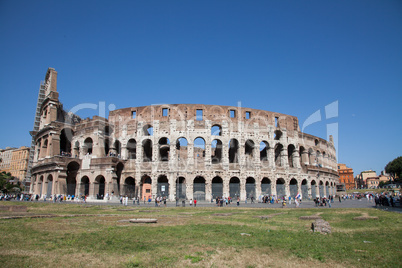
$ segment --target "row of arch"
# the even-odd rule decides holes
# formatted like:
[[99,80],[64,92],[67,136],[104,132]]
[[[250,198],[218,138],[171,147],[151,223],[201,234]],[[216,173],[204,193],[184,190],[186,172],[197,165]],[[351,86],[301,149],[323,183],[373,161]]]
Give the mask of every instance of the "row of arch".
[[[261,162],[268,162],[271,149],[273,156],[273,160],[276,166],[284,166],[283,156],[287,154],[287,162],[290,167],[297,167],[296,158],[300,158],[301,164],[318,165],[322,166],[328,157],[325,152],[315,151],[311,147],[308,151],[301,145],[298,156],[296,146],[290,143],[286,149],[281,143],[277,143],[273,149],[267,141],[261,141],[258,147],[253,140],[249,139],[244,143],[244,156],[250,161],[258,156],[257,150],[259,149],[259,158]],[[171,148],[169,138],[163,137],[158,140],[158,154],[157,159],[160,161],[169,161]],[[215,164],[223,162],[223,142],[219,139],[214,139],[211,143],[211,162]],[[239,163],[240,153],[240,145],[237,139],[231,139],[228,144],[228,159],[229,163]],[[153,143],[151,139],[144,139],[141,144],[142,156],[142,161],[149,162],[153,160]],[[194,159],[205,158],[206,141],[201,137],[197,137],[194,141],[194,151],[193,155]],[[123,147],[119,140],[115,140],[112,147],[109,143],[109,140],[105,140],[105,156],[110,155],[121,156]],[[188,143],[186,138],[182,137],[177,139],[175,147],[178,159],[185,157],[187,158]],[[126,150],[125,159],[137,159],[137,141],[134,139],[129,139],[125,147]],[[84,140],[83,149],[83,154],[87,154],[91,155],[93,152],[93,140],[89,137]],[[76,140],[73,150],[73,155],[79,155],[80,144]]]
[[[99,174],[92,182],[88,176],[83,176],[77,181],[75,176],[67,177],[66,184],[63,189],[59,189],[53,188],[53,176],[49,175],[45,178],[42,174],[37,181],[33,180],[33,188],[36,194],[49,196],[53,194],[60,194],[80,196],[85,195],[95,199],[102,199],[107,195],[111,195],[114,189],[116,190],[115,195],[126,195],[131,198],[136,197],[143,199],[153,198],[156,196],[162,196],[173,199],[185,199],[189,197],[199,200],[206,200],[208,191],[211,198],[225,196],[234,198],[241,197],[242,186],[245,191],[245,198],[258,197],[257,194],[262,195],[274,195],[278,197],[289,196],[294,197],[299,193],[305,198],[311,197],[324,196],[335,194],[335,183],[321,180],[313,180],[309,183],[305,178],[299,183],[294,177],[288,182],[282,178],[272,180],[267,177],[262,178],[258,183],[254,177],[247,177],[242,183],[238,177],[234,176],[229,179],[226,184],[221,176],[215,176],[209,182],[202,176],[197,176],[187,183],[187,179],[182,176],[177,177],[172,186],[166,175],[160,175],[154,180],[148,175],[143,175],[140,180],[136,182],[135,178],[131,176],[126,177],[123,181],[117,180],[117,187],[109,189],[104,176]],[[173,193],[174,198],[171,198],[172,187],[176,187]],[[153,189],[153,184],[156,189],[156,193]]]

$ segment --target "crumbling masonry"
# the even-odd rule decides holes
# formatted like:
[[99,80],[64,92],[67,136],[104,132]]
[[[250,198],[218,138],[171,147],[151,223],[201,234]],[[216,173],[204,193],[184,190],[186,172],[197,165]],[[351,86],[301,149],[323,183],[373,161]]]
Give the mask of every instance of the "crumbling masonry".
[[57,72],[49,67],[42,87],[45,96],[40,107],[40,119],[39,130],[31,132],[35,143],[35,151],[33,155],[32,182],[31,192],[40,196],[63,195],[87,196],[88,200],[100,200],[104,197],[114,198],[123,195],[145,199],[166,196],[169,200],[184,199],[210,200],[218,196],[244,199],[263,195],[286,196],[295,196],[299,193],[305,198],[335,194],[335,185],[338,181],[336,154],[332,137],[327,141],[300,131],[297,117],[261,110],[240,107],[194,104],[157,105],[119,109],[110,112],[108,120],[98,116],[83,120],[74,114],[65,112],[58,98],[57,85]]

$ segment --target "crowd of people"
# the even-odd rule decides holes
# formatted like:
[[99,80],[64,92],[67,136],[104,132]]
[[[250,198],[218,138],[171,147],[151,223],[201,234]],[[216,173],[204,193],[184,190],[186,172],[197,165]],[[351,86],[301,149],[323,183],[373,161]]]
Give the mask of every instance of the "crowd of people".
[[[331,195],[327,197],[317,197],[313,199],[314,203],[316,207],[325,206],[331,207],[333,202],[343,202],[347,200],[365,200],[368,202],[372,202],[377,207],[391,206],[390,207],[402,206],[402,195],[391,192],[384,192],[380,193],[358,193],[339,195],[335,196]],[[87,196],[61,195],[52,195],[48,196],[45,194],[41,196],[33,194],[20,193],[14,194],[8,194],[0,193],[0,201],[38,201],[40,200],[54,202],[60,202],[67,201],[81,203],[79,202],[87,203]],[[293,203],[296,208],[303,202],[301,197],[299,194],[294,197],[279,197],[268,195],[262,195],[256,201],[252,195],[250,198],[251,204],[257,201],[258,203],[275,204],[282,204],[282,208]],[[218,196],[211,200],[211,203],[214,203],[218,207],[228,206],[234,203],[238,206],[240,205],[240,199],[237,195],[235,198],[229,197]],[[155,207],[166,206],[167,204],[167,200],[166,196],[158,196],[152,199],[155,203]],[[124,196],[119,196],[120,204],[127,206],[130,198],[126,195]],[[105,197],[97,195],[97,199],[112,200],[114,193],[112,193],[110,197],[107,193]],[[133,205],[140,205],[141,198],[137,196],[132,198]],[[190,206],[196,207],[197,203],[196,199],[187,200]],[[143,197],[144,204],[153,202],[150,195],[148,198]],[[176,199],[176,206],[179,206],[179,199]],[[182,199],[183,205],[185,201]],[[247,203],[247,198],[244,202]]]

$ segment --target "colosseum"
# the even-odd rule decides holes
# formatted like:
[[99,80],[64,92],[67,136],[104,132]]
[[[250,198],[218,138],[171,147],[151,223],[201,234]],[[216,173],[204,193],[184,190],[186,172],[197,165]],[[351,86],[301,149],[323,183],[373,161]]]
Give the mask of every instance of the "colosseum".
[[33,140],[31,179],[31,192],[41,197],[55,195],[86,196],[88,200],[108,200],[126,195],[130,198],[153,199],[159,195],[171,201],[196,199],[209,201],[217,197],[230,197],[244,200],[268,195],[277,197],[302,195],[304,199],[335,194],[338,179],[336,154],[332,136],[327,140],[300,132],[298,117],[278,113],[241,107],[195,104],[171,104],[124,108],[109,112],[108,118],[97,116],[85,119],[64,110],[57,93],[57,72],[49,67],[45,77],[45,81],[41,83],[34,129],[31,133]]

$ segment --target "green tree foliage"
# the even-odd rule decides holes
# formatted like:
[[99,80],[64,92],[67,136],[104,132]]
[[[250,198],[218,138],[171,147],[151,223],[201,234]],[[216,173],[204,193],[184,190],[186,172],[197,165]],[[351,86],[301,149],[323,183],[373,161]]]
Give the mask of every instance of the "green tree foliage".
[[390,162],[385,166],[385,171],[391,175],[394,179],[394,181],[399,182],[397,181],[402,181],[402,156],[396,158]]
[[19,185],[14,184],[11,182],[9,182],[15,178],[11,175],[11,173],[3,171],[3,172],[0,173],[0,191],[4,193],[11,193],[16,191],[20,191],[21,189]]

